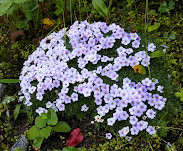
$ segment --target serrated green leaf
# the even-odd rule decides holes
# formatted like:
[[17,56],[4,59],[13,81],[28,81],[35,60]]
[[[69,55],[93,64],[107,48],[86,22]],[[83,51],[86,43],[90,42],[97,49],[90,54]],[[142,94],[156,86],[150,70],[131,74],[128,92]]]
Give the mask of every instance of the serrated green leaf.
[[53,128],[54,131],[59,132],[70,132],[71,130],[70,126],[65,122],[61,122],[63,121],[59,122],[58,122],[56,126],[54,127]]
[[23,3],[31,1],[29,0],[14,0],[14,3],[20,4]]
[[46,139],[49,137],[52,129],[52,127],[48,126],[47,127],[40,130],[40,134],[42,138],[43,137]]
[[168,4],[168,8],[171,10],[173,10],[175,6],[175,2],[171,0]]
[[182,97],[183,95],[182,93],[178,92],[174,94],[177,96],[175,97]]
[[80,151],[80,149],[73,147],[65,147],[61,150],[64,151]]
[[157,16],[156,10],[150,10],[149,12],[149,16],[153,16],[151,15]]
[[12,14],[20,8],[20,6],[14,3],[12,3],[11,7],[8,9],[6,14],[9,15],[11,15]]
[[37,147],[41,146],[42,143],[44,139],[43,137],[38,137],[34,139],[33,142],[33,148],[39,148]]
[[20,111],[21,104],[17,104],[13,113],[14,120],[16,120]]
[[150,54],[151,59],[152,58],[155,58],[164,56],[164,52],[162,51],[156,51]]
[[35,123],[36,127],[41,128],[45,127],[46,125],[46,120],[45,119],[41,119],[43,118],[39,116],[39,117],[36,118]]
[[98,11],[101,16],[106,17],[108,16],[108,11],[107,7],[104,2],[103,0],[92,0],[93,7]]
[[159,28],[159,24],[155,24],[148,27],[148,32],[150,32],[158,29]]
[[0,83],[16,83],[21,81],[18,79],[0,79]]
[[21,5],[21,8],[23,12],[25,15],[27,21],[28,21],[32,20],[35,15],[35,12],[31,10],[36,6],[36,2],[35,4],[34,1],[30,3],[28,2],[27,2]]
[[183,101],[183,96],[179,99],[182,101]]
[[40,129],[39,129],[35,126],[34,126],[30,128],[27,134],[27,138],[28,140],[32,140],[38,137],[40,133]]
[[57,15],[59,15],[59,14],[64,12],[64,5],[65,7],[64,2],[63,0],[56,0],[56,5],[57,9],[54,13]]
[[50,108],[47,113],[47,124],[51,126],[53,126],[57,124],[58,120],[58,118],[56,112],[52,109]]
[[0,16],[2,16],[7,13],[9,8],[11,7],[12,3],[13,2],[5,2],[1,4],[0,7]]
[[0,0],[0,4],[5,3],[11,3],[13,1],[11,0]]
[[167,7],[167,2],[165,0],[161,5],[161,6],[166,7]]

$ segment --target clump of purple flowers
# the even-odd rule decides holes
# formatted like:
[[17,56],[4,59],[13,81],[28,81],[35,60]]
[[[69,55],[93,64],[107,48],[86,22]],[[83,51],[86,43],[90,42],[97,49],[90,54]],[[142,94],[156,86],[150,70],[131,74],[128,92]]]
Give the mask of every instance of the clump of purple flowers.
[[[156,110],[162,110],[165,105],[166,98],[158,94],[153,94],[151,91],[156,89],[161,92],[163,92],[163,87],[159,85],[158,90],[155,86],[159,80],[146,78],[136,84],[127,77],[123,81],[123,87],[119,87],[117,84],[109,85],[102,80],[101,76],[110,78],[113,81],[118,81],[119,76],[118,71],[124,67],[129,66],[132,68],[136,65],[140,65],[147,67],[150,63],[150,56],[147,55],[145,50],[134,53],[134,49],[137,50],[141,45],[140,40],[141,40],[137,33],[127,33],[119,25],[113,24],[107,26],[106,23],[100,22],[96,22],[90,25],[86,20],[80,23],[76,21],[66,33],[66,28],[58,32],[59,33],[54,32],[40,42],[40,46],[31,54],[25,63],[21,73],[20,80],[21,91],[26,99],[25,103],[28,107],[32,105],[31,99],[31,95],[35,94],[37,101],[42,101],[46,91],[51,91],[55,88],[61,87],[56,100],[48,100],[44,107],[40,107],[35,111],[40,115],[47,112],[47,109],[52,108],[56,111],[64,111],[66,105],[78,101],[78,95],[82,95],[85,97],[94,96],[95,104],[98,106],[96,110],[97,114],[96,122],[101,122],[101,118],[103,117],[111,111],[113,111],[113,116],[106,120],[108,126],[111,126],[117,122],[129,121],[129,125],[118,131],[120,136],[126,136],[130,131],[132,135],[138,135],[139,132],[145,130],[151,135],[156,132],[155,128],[149,125],[147,121],[143,120],[145,115],[148,119],[153,119],[156,115]],[[100,51],[111,48],[115,45],[116,40],[121,40],[121,46],[116,49],[118,56],[114,58],[99,54]],[[86,68],[85,68],[88,63],[96,64],[100,61],[101,62],[109,63],[105,66],[99,66],[94,70],[90,71]],[[77,65],[81,72],[79,72],[76,68],[67,66],[69,61],[74,59],[77,58]],[[67,36],[72,47],[72,51],[67,49],[65,43],[65,35]],[[152,43],[148,45],[148,50],[152,52],[155,51],[156,46]],[[75,85],[72,94],[68,95],[70,85],[76,84],[76,82],[80,84]],[[86,112],[90,109],[84,103],[80,110]],[[33,87],[32,82],[37,80],[37,85]],[[113,136],[107,133],[106,137],[109,139]],[[110,37],[105,35],[110,32]],[[129,44],[129,48],[125,47]]]

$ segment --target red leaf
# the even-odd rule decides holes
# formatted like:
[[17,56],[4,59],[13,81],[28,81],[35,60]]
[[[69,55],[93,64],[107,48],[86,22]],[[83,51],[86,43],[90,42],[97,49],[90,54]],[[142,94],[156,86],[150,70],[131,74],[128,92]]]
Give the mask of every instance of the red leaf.
[[69,138],[67,139],[66,144],[67,148],[69,146],[75,146],[81,143],[83,139],[83,135],[80,129],[78,128],[76,129],[74,129],[71,133]]

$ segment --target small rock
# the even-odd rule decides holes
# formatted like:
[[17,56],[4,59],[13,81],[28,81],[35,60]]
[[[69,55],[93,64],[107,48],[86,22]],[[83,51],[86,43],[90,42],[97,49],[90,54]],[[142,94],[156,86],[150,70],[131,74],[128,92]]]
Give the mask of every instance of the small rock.
[[4,84],[0,83],[0,96],[1,98],[3,94],[6,86]]
[[12,145],[11,151],[15,151],[15,149],[19,148],[20,149],[24,149],[22,150],[27,151],[28,143],[27,138],[26,140],[25,135],[22,135],[13,146]]

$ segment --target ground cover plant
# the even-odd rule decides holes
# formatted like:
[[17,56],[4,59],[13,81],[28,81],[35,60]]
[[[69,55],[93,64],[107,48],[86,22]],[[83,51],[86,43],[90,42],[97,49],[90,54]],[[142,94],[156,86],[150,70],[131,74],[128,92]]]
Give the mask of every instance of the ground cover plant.
[[[103,22],[99,30],[105,39],[109,39],[115,45],[111,48],[102,49],[92,56],[83,58],[86,54],[71,59],[70,56],[65,58],[69,69],[68,71],[63,70],[63,75],[68,75],[69,70],[75,68],[76,73],[81,77],[86,76],[88,70],[88,76],[74,83],[69,83],[68,100],[72,93],[78,94],[78,101],[74,102],[71,98],[71,103],[66,103],[58,95],[63,88],[61,81],[60,86],[51,90],[45,90],[42,101],[36,100],[36,92],[30,95],[30,101],[22,100],[22,96],[18,99],[19,84],[9,84],[19,80],[0,80],[0,82],[8,83],[0,101],[0,143],[1,141],[0,150],[9,150],[17,140],[22,133],[27,137],[28,130],[32,127],[37,116],[40,116],[35,111],[39,113],[49,111],[49,104],[55,110],[59,119],[67,122],[73,130],[78,128],[82,129],[71,133],[51,133],[49,137],[43,141],[40,150],[53,149],[62,149],[68,144],[66,139],[70,140],[70,144],[79,144],[76,147],[81,149],[72,148],[64,148],[74,150],[182,150],[182,102],[178,99],[182,99],[182,35],[182,6],[180,0],[147,1],[130,0],[118,2],[117,0],[108,1],[98,0],[86,1],[88,0],[52,0],[30,0],[12,1],[9,0],[5,1],[0,1],[0,27],[0,78],[14,78],[18,79],[23,66],[27,65],[22,63],[30,56],[31,58],[33,52],[42,47],[48,46],[49,49],[43,52],[52,52],[58,48],[51,49],[62,42],[61,47],[65,46],[66,53],[76,53],[76,46],[91,45],[93,36],[96,40],[96,30],[94,33],[92,24],[101,24],[97,22]],[[93,82],[95,88],[102,80],[102,85],[107,85],[109,90],[108,95],[113,93],[111,89],[118,90],[123,90],[127,93],[131,92],[133,84],[138,85],[143,80],[147,78],[155,86],[155,90],[149,90],[151,86],[145,86],[148,90],[142,93],[148,94],[152,94],[152,97],[157,94],[166,101],[161,110],[157,109],[157,105],[151,106],[147,100],[140,103],[143,107],[147,108],[141,116],[129,111],[140,106],[131,102],[127,104],[127,107],[117,104],[115,109],[110,108],[108,113],[102,112],[109,106],[115,102],[107,102],[102,95],[102,99],[98,99],[92,90],[90,97],[81,89],[88,90],[88,84],[92,82],[91,78],[92,74],[97,76]],[[116,31],[111,30],[111,26],[123,28],[126,34],[132,35],[137,33],[140,38],[139,43],[139,49],[137,40],[131,39],[128,45],[125,45],[125,40],[115,38],[115,42],[111,39]],[[122,56],[126,59],[133,57],[138,61],[137,65],[122,66],[119,70],[113,71],[112,67]],[[92,29],[92,37],[77,39],[81,29],[85,31],[81,25]],[[111,72],[116,73],[117,79],[112,79],[111,74],[102,75],[103,68]],[[142,54],[149,58],[148,66],[144,66]],[[57,43],[52,39],[56,39],[58,33],[62,33],[63,37]],[[127,100],[118,96],[112,96],[116,102]],[[104,34],[102,26],[109,26],[110,32]],[[30,85],[37,87],[38,81],[30,79]],[[60,103],[66,106],[64,111],[59,111],[58,104]],[[124,86],[125,81],[131,81],[132,85],[128,86]],[[32,141],[30,141],[28,150],[32,150]],[[144,130],[140,131],[139,126],[143,123]],[[53,62],[57,61],[63,62],[58,56]],[[52,56],[46,57],[49,64]],[[96,41],[96,45],[102,45],[101,41]],[[104,87],[99,86],[100,90],[99,92],[103,92]],[[139,125],[133,123],[137,117]],[[83,134],[83,140],[77,136],[81,135],[81,131]],[[132,49],[133,51],[130,55],[127,49]],[[118,48],[122,46],[123,55]],[[152,131],[147,130],[149,125],[154,127],[150,127]],[[95,59],[95,54],[97,59],[96,63],[91,59]],[[139,92],[140,88],[135,87],[134,89]],[[137,135],[131,130],[139,131]],[[130,117],[125,120],[125,114]],[[53,72],[55,75],[52,79],[56,78],[57,74]],[[43,61],[38,57],[39,63]],[[38,65],[37,69],[43,68]],[[71,35],[72,31],[76,35]],[[52,43],[54,47],[49,47]],[[56,66],[52,66],[52,71]],[[80,88],[78,92],[76,88]],[[78,43],[74,40],[76,38]]]
[[[66,116],[75,116],[79,118],[84,117],[87,112],[95,117],[95,121],[109,126],[107,129],[115,132],[116,128],[121,137],[126,136],[130,131],[132,135],[138,135],[139,131],[145,130],[152,135],[156,133],[155,126],[161,126],[159,121],[163,122],[167,119],[162,116],[167,112],[162,113],[155,118],[158,111],[164,108],[166,101],[168,102],[167,109],[172,106],[173,96],[169,93],[165,94],[169,89],[173,89],[169,85],[169,79],[165,70],[158,74],[159,79],[162,82],[167,80],[167,84],[165,88],[161,85],[156,86],[158,79],[155,79],[156,71],[161,72],[156,67],[164,68],[161,61],[157,59],[152,71],[149,70],[149,75],[154,77],[151,81],[145,73],[147,69],[143,68],[150,66],[150,58],[163,57],[165,52],[159,50],[155,51],[156,47],[153,43],[148,43],[148,47],[146,52],[144,47],[145,43],[140,44],[141,40],[137,33],[127,33],[120,26],[113,24],[108,26],[103,22],[98,22],[90,24],[86,21],[80,23],[76,22],[70,28],[67,32],[63,29],[57,33],[53,33],[41,41],[40,45],[28,59],[24,64],[20,78],[21,91],[24,95],[25,99],[25,104],[32,107],[39,115],[46,113],[48,108],[52,108],[56,111],[61,111]],[[178,112],[178,100],[176,104],[174,101],[174,113]],[[111,132],[106,135],[107,139],[112,137]],[[118,124],[114,124],[117,121],[123,121]],[[160,95],[165,91],[164,96]],[[152,52],[149,57],[148,52]],[[135,74],[140,72],[141,75]]]

